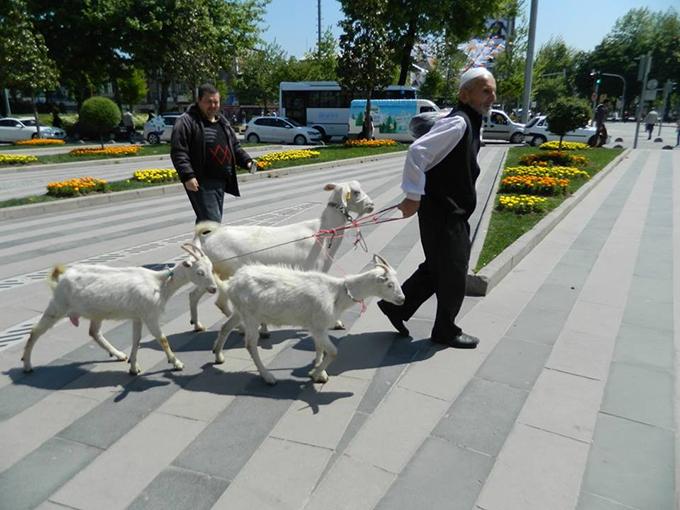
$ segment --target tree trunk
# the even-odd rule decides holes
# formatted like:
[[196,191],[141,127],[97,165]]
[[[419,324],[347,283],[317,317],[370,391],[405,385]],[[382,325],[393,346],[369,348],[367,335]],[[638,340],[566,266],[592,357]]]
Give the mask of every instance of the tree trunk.
[[364,122],[362,128],[361,138],[369,140],[373,138],[374,133],[373,132],[374,127],[371,112],[371,102],[372,92],[370,89],[366,95],[366,107],[364,117]]
[[33,89],[31,89],[31,103],[36,124],[37,134],[36,132],[36,137],[39,138],[41,137],[40,129],[40,125],[38,116],[37,107],[35,101],[35,93]]
[[161,80],[161,92],[159,104],[159,113],[162,113],[166,111],[167,107],[169,81],[165,80]]
[[411,18],[407,32],[402,39],[402,43],[398,46],[402,49],[400,65],[400,72],[398,85],[405,85],[411,65],[411,54],[415,44],[416,34],[416,18]]

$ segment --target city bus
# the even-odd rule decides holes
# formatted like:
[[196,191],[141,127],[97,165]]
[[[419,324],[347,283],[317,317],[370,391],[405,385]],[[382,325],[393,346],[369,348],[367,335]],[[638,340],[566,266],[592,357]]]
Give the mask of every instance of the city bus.
[[[334,137],[347,138],[350,104],[355,98],[352,94],[342,90],[339,84],[334,81],[304,81],[302,82],[281,82],[279,93],[279,112],[281,116],[290,118],[300,123],[314,128],[320,131],[323,139],[327,141]],[[392,85],[383,90],[373,92],[373,99],[416,99],[417,93],[415,88],[406,86]]]

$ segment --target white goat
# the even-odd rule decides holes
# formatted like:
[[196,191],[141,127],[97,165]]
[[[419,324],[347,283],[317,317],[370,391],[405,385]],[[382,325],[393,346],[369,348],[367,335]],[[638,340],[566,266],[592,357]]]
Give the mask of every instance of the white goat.
[[280,266],[250,265],[242,267],[228,282],[218,281],[218,298],[216,304],[226,315],[234,311],[221,329],[213,347],[216,365],[224,362],[223,347],[228,334],[240,323],[244,326],[246,347],[264,380],[269,384],[274,384],[277,380],[263,365],[258,352],[258,325],[263,322],[279,325],[291,325],[305,327],[313,338],[316,351],[314,367],[309,374],[315,382],[327,382],[328,376],[325,370],[337,355],[337,349],[328,337],[328,330],[346,309],[366,298],[375,296],[398,305],[403,304],[404,296],[394,271],[383,258],[375,254],[373,260],[376,267],[366,272],[341,278],[314,271],[306,272]]
[[[223,280],[230,278],[242,265],[255,263],[268,264],[280,264],[303,270],[315,270],[327,272],[332,262],[332,256],[337,252],[343,237],[335,239],[329,238],[314,239],[313,235],[319,231],[338,228],[351,221],[350,212],[360,215],[372,212],[375,204],[355,180],[346,183],[325,185],[324,189],[332,192],[320,218],[282,226],[225,226],[212,222],[200,222],[196,227],[193,243],[202,248],[213,263],[217,275]],[[204,292],[202,289],[194,289],[190,294],[191,323],[197,332],[205,329],[198,319],[197,305]],[[340,322],[334,327],[343,327]],[[262,331],[266,333],[266,325]]]
[[187,243],[181,247],[191,255],[188,259],[166,271],[155,271],[140,267],[125,267],[121,268],[99,265],[77,264],[66,269],[62,266],[55,266],[49,280],[53,296],[40,320],[33,328],[26,344],[22,358],[25,372],[32,372],[31,353],[38,338],[62,318],[68,316],[73,324],[77,327],[81,316],[90,320],[89,335],[110,355],[122,361],[127,359],[126,355],[111,345],[101,333],[102,321],[108,319],[133,319],[133,340],[130,358],[130,373],[136,375],[141,372],[137,357],[143,322],[161,345],[170,363],[179,371],[185,366],[175,355],[161,330],[159,322],[167,301],[179,288],[190,282],[213,294],[217,291],[210,261],[199,248]]

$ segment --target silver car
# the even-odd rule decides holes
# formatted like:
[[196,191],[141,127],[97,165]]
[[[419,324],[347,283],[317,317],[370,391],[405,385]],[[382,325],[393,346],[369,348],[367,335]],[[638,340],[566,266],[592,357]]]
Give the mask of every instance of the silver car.
[[150,144],[157,144],[163,141],[170,141],[174,124],[181,115],[180,113],[164,113],[154,117],[146,122],[144,125],[143,136]]
[[245,139],[251,143],[265,142],[288,143],[293,143],[299,145],[317,143],[321,141],[321,133],[317,130],[303,125],[292,119],[273,116],[254,117],[248,124],[244,133]]
[[483,138],[486,140],[504,140],[513,143],[523,143],[524,139],[524,125],[512,121],[504,111],[500,110],[492,109],[488,116],[484,116],[483,131]]
[[[37,138],[38,136],[36,123],[34,118],[17,118],[8,117],[0,119],[0,142],[13,142]],[[67,133],[62,129],[49,126],[45,126],[40,124],[40,137],[45,138],[64,139]]]

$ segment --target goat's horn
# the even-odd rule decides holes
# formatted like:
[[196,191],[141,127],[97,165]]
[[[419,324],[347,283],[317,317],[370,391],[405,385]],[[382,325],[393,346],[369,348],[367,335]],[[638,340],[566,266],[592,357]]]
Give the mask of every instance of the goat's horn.
[[192,243],[187,243],[191,246],[197,251],[197,253],[203,257],[205,257],[205,254],[203,250],[198,246]]
[[387,269],[393,269],[390,265],[384,258],[377,254],[374,254],[373,260],[376,265],[385,267]]
[[185,243],[180,246],[184,250],[192,256],[197,260],[199,259],[199,255],[195,250],[195,246],[189,243]]

